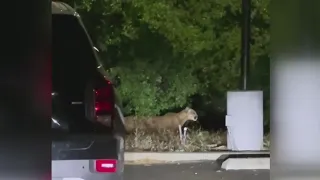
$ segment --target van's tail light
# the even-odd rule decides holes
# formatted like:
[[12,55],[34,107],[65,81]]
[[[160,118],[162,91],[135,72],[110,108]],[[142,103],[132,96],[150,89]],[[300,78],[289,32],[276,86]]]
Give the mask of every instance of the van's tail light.
[[108,80],[106,84],[106,85],[102,87],[96,88],[95,93],[95,111],[97,116],[102,115],[109,115],[113,113],[114,107],[114,95],[113,88],[110,82]]
[[114,92],[111,82],[107,81],[105,85],[95,89],[95,114],[98,122],[102,123],[109,126],[112,125],[109,123],[111,123],[114,113],[114,105],[115,101]]
[[96,160],[95,163],[95,168],[96,172],[103,173],[115,173],[117,169],[117,160],[110,159],[108,160]]

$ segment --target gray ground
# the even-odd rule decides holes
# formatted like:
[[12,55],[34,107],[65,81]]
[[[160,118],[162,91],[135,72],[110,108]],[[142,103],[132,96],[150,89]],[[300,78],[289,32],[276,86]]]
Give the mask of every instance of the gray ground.
[[268,170],[252,170],[230,171],[219,171],[217,165],[213,162],[200,162],[196,163],[176,164],[154,165],[150,166],[140,165],[126,165],[125,170],[125,180],[181,180],[241,180],[269,180],[270,176]]

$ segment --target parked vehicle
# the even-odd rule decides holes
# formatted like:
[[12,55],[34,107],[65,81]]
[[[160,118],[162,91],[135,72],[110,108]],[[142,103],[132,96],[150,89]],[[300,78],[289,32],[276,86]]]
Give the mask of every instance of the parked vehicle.
[[123,179],[124,165],[124,137],[125,133],[124,124],[124,120],[121,109],[121,103],[116,94],[116,90],[103,69],[98,56],[97,50],[94,46],[84,26],[78,13],[67,4],[59,2],[52,2],[52,108],[52,180],[119,180]]

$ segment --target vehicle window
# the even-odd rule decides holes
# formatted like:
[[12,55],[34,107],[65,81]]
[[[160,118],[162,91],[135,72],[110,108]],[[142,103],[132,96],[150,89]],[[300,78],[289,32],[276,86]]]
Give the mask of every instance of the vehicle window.
[[52,63],[53,71],[53,82],[55,86],[64,82],[70,82],[71,79],[74,82],[81,81],[89,77],[92,72],[96,67],[96,60],[94,54],[92,45],[88,39],[87,35],[76,17],[68,15],[52,15],[52,37],[53,59]]

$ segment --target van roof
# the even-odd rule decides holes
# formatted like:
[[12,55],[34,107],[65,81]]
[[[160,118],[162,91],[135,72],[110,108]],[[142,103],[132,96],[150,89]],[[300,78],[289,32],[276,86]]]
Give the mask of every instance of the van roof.
[[52,2],[52,14],[61,14],[68,15],[79,16],[79,14],[69,5],[65,3],[61,2],[54,1],[56,2]]

